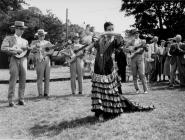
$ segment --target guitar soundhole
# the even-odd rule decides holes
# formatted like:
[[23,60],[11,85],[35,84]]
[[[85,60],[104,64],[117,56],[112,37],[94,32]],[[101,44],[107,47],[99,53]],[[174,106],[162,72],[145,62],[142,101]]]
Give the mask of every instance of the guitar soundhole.
[[47,47],[44,49],[48,52],[50,49]]

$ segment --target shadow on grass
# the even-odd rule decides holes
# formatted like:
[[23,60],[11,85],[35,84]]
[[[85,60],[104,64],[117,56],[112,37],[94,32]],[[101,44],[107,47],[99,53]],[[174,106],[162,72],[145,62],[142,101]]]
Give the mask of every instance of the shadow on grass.
[[168,84],[167,86],[162,86],[164,87],[160,86],[162,87],[155,87],[151,88],[152,91],[165,90],[173,91],[174,90],[179,89],[180,92],[181,90],[182,89],[178,86],[174,86],[173,88],[169,88]]
[[52,124],[48,122],[48,124],[43,124],[43,126],[41,121],[41,124],[37,124],[29,130],[32,136],[37,137],[43,136],[43,134],[47,136],[52,137],[57,135],[61,133],[62,130],[63,132],[63,130],[72,128],[81,127],[87,125],[92,125],[98,122],[97,118],[93,116],[85,116],[87,117],[76,119],[77,120],[65,121],[61,122],[57,124]]
[[151,91],[155,91],[164,90],[169,90],[169,88],[167,87],[151,87],[151,89],[150,87]]
[[[41,97],[37,97],[39,96],[33,97],[25,97],[24,100],[27,101],[32,101],[37,102],[41,100],[57,100],[63,98],[61,99],[69,100],[69,97],[87,97],[90,95],[83,95],[85,94],[80,95],[76,94],[78,95],[66,94],[68,95],[51,95],[48,97],[43,97],[45,96]],[[0,103],[8,103],[8,100],[0,100]],[[17,102],[19,100],[17,99],[13,101]]]

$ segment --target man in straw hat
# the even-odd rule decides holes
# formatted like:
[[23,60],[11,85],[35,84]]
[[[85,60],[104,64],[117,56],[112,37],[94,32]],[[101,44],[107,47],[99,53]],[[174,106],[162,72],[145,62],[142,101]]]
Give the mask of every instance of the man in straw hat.
[[[146,47],[142,48],[138,48],[137,51],[133,57],[131,57],[131,66],[133,77],[134,84],[136,91],[137,94],[141,93],[140,92],[138,84],[138,73],[141,80],[143,87],[144,93],[147,94],[148,92],[148,90],[146,80],[145,73],[144,56],[144,52],[148,50],[147,49]],[[146,41],[140,39],[139,36],[139,31],[136,29],[134,29],[129,32],[129,37],[130,35],[131,41],[128,43],[127,43],[126,47],[129,47],[132,51],[136,49],[135,48],[142,46],[146,44]]]
[[43,30],[45,29],[39,29],[35,35],[36,36],[38,36],[38,40],[36,40],[32,41],[31,46],[31,48],[33,48],[32,52],[35,54],[36,59],[36,63],[37,81],[37,85],[39,97],[43,96],[43,87],[42,89],[43,77],[44,79],[44,95],[46,98],[49,94],[49,89],[50,71],[50,58],[49,56],[53,54],[54,50],[50,48],[53,46],[50,42],[45,40],[45,35],[48,33]]
[[21,37],[27,27],[23,24],[25,23],[21,21],[15,21],[15,22],[13,26],[11,26],[14,30],[15,28],[15,34],[11,36],[6,36],[2,43],[1,48],[1,50],[9,54],[10,54],[10,63],[9,67],[10,73],[9,87],[8,92],[8,96],[9,106],[12,107],[16,105],[13,103],[13,99],[15,92],[15,88],[18,77],[19,79],[19,83],[18,96],[19,98],[18,105],[24,105],[24,96],[26,81],[27,63],[27,59],[25,56],[19,57],[17,56],[20,54],[24,51],[28,49],[28,41],[24,39]]
[[[81,55],[82,56],[83,56],[83,52],[81,50],[80,52],[76,54],[77,58],[76,60],[75,58],[75,61],[70,63],[70,67],[71,81],[71,88],[73,96],[75,93],[76,95],[76,75],[78,78],[78,86],[79,92],[77,93],[82,94],[82,90],[83,90],[82,86],[83,80],[83,63]],[[80,39],[79,35],[80,34],[76,33],[73,38],[73,44],[71,50],[72,48],[72,52],[73,51],[80,49],[83,45],[82,45],[79,43]]]

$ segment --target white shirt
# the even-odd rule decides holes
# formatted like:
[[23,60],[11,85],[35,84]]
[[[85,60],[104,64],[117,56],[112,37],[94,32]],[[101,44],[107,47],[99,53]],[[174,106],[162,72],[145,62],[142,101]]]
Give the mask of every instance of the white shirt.
[[165,47],[164,46],[160,46],[158,49],[159,54],[162,55],[163,55]]
[[146,61],[149,61],[150,62],[155,60],[151,58],[152,52],[151,45],[148,44],[149,48],[148,46],[148,51],[145,51],[145,57]]
[[151,46],[149,47],[151,50],[151,54],[155,54],[159,51],[158,48],[158,44],[157,43],[153,43],[149,45]]
[[135,39],[134,44],[135,45],[139,45],[141,43],[141,39],[139,38],[137,39]]
[[28,44],[27,43],[26,40],[21,37],[22,36],[17,36],[15,33],[14,36],[16,40],[16,44],[13,44],[17,46],[15,47],[21,47],[19,48],[24,47]]

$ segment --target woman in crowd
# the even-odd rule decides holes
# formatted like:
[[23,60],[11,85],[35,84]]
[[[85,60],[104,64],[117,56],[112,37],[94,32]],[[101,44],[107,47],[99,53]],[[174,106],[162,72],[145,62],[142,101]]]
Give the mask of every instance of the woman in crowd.
[[114,29],[113,24],[110,22],[106,22],[104,25],[105,34],[102,35],[94,44],[90,45],[86,51],[91,48],[95,47],[97,51],[96,55],[94,68],[94,72],[92,76],[92,110],[99,119],[101,121],[102,121],[106,118],[111,118],[116,116],[124,112],[141,111],[148,111],[153,109],[153,107],[142,107],[133,103],[126,98],[120,95],[122,94],[121,87],[121,80],[116,71],[114,68],[115,68],[112,56],[113,55],[115,50],[118,49],[122,49],[125,51],[130,51],[126,49],[121,48],[123,47],[123,40],[121,36],[113,33]]

